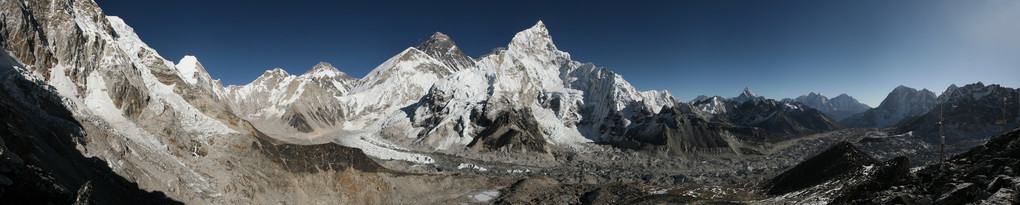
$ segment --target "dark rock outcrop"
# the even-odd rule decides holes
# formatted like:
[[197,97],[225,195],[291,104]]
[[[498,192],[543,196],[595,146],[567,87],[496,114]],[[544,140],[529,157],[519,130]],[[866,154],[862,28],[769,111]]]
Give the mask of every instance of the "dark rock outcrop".
[[448,36],[439,32],[436,32],[426,41],[415,48],[442,62],[455,71],[457,71],[473,67],[475,66],[475,61],[464,53],[456,45],[454,41]]
[[[832,146],[827,150],[798,164],[794,167],[767,181],[759,186],[766,195],[801,198],[811,201],[841,204],[850,203],[850,204],[861,203],[852,200],[859,197],[865,196],[878,191],[888,189],[908,179],[910,174],[910,163],[907,157],[897,157],[884,162],[879,162],[861,151],[851,143],[844,141]],[[832,200],[816,201],[825,198]]]
[[651,116],[642,123],[628,131],[627,135],[632,141],[617,142],[616,146],[636,148],[644,147],[648,149],[663,150],[672,155],[676,156],[698,152],[721,152],[732,151],[731,146],[724,135],[730,128],[724,124],[710,122],[697,117],[690,109],[684,110],[683,104],[673,107],[663,108],[661,112]]
[[521,108],[501,113],[494,119],[489,119],[479,116],[474,121],[485,127],[468,145],[468,147],[483,147],[487,150],[493,151],[498,150],[521,152],[548,153],[548,149],[545,145],[544,134],[539,129],[538,123],[535,121],[534,116],[528,108]]
[[930,165],[884,188],[876,189],[870,189],[856,193],[846,192],[835,202],[855,204],[924,203],[947,204],[963,204],[968,203],[991,204],[1015,204],[1020,203],[1017,192],[1020,187],[1020,174],[1014,171],[1020,168],[1020,129],[1015,129],[1009,133],[993,137],[983,146],[976,147],[965,153],[958,155],[943,163]]
[[734,110],[728,112],[730,121],[736,125],[750,127],[760,130],[756,133],[767,133],[764,135],[753,133],[742,133],[748,136],[743,139],[758,142],[776,142],[801,136],[819,133],[843,128],[844,127],[823,113],[799,103],[785,103],[770,99],[755,99],[737,105]]
[[847,176],[864,166],[868,166],[876,164],[875,160],[858,149],[849,142],[840,142],[819,154],[808,159],[768,181],[764,187],[768,194],[775,195],[784,194],[820,184],[838,178]]
[[302,145],[286,144],[278,142],[266,137],[257,137],[258,141],[251,146],[257,149],[271,160],[290,172],[314,173],[320,171],[325,171],[329,170],[342,171],[346,169],[351,168],[365,172],[388,172],[388,170],[376,163],[359,149],[355,148],[345,147],[334,143],[330,143],[311,145]]
[[[742,104],[734,100],[719,101],[715,99],[709,99],[693,104],[681,103],[660,109],[659,113],[654,113],[642,106],[630,106],[639,113],[632,118],[628,129],[622,129],[623,126],[607,127],[607,132],[624,132],[622,140],[604,143],[623,148],[650,150],[667,153],[673,156],[681,156],[704,153],[713,154],[723,153],[740,154],[752,154],[756,152],[743,146],[750,144],[766,144],[839,129],[844,127],[818,111],[796,102],[782,102],[755,96],[745,91]],[[707,103],[723,103],[715,106],[726,106],[714,114],[699,110],[698,106]]]
[[682,195],[669,193],[652,194],[647,191],[648,187],[643,187],[642,185],[617,183],[601,185],[567,184],[562,184],[550,179],[542,177],[521,179],[512,185],[501,190],[501,195],[494,199],[493,204],[687,204],[696,202],[710,204],[719,203]]

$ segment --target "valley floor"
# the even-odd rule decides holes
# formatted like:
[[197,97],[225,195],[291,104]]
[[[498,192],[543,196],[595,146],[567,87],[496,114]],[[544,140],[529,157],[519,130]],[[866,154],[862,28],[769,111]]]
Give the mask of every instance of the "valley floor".
[[[543,193],[556,193],[560,195],[571,195],[578,199],[595,191],[615,193],[635,192],[625,196],[617,196],[621,199],[675,202],[715,201],[740,201],[749,202],[765,200],[766,196],[757,193],[756,185],[782,172],[837,143],[843,141],[850,142],[877,160],[882,161],[901,156],[910,157],[912,167],[920,167],[938,160],[938,145],[932,145],[912,136],[892,136],[880,129],[851,128],[802,137],[768,145],[757,146],[741,154],[725,154],[699,153],[681,157],[668,157],[653,153],[622,150],[608,145],[586,144],[587,152],[555,151],[554,159],[523,159],[528,160],[548,160],[544,162],[515,163],[511,161],[486,161],[441,154],[428,154],[436,160],[434,164],[417,164],[394,160],[390,161],[378,160],[383,166],[396,171],[422,174],[434,176],[478,176],[490,179],[488,188],[447,194],[458,197],[457,201],[479,198],[478,202],[490,202],[495,199],[504,202],[569,202],[553,197],[547,200],[540,200],[543,194],[531,193],[515,193],[524,190],[546,189]],[[964,142],[949,146],[948,153],[959,153],[981,144],[981,140]]]

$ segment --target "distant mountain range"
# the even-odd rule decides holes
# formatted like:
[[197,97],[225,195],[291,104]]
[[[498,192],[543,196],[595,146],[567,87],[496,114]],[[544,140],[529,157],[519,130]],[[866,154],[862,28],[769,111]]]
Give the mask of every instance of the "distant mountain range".
[[878,107],[851,116],[841,121],[843,125],[854,127],[867,127],[894,128],[896,133],[907,133],[923,137],[930,142],[939,142],[939,121],[946,126],[941,126],[949,142],[970,139],[983,139],[1003,132],[995,122],[1002,120],[1010,122],[1002,125],[1006,130],[1018,126],[1017,121],[1020,117],[1018,106],[1018,89],[1002,87],[994,84],[988,85],[979,82],[961,87],[952,84],[943,94],[937,96],[932,92],[925,89],[919,90],[903,86],[896,87]]
[[810,94],[800,96],[794,99],[785,99],[782,101],[793,101],[802,103],[812,108],[819,110],[838,122],[852,115],[864,112],[872,108],[871,107],[862,103],[861,103],[852,97],[846,94],[842,94],[834,98],[830,99],[823,94],[811,92]]
[[[923,137],[926,141],[936,143],[940,141],[939,129],[942,129],[948,144],[963,140],[987,139],[989,137],[1001,134],[1020,125],[1016,122],[1020,119],[1020,89],[1008,88],[995,84],[987,85],[980,82],[959,87],[953,84],[935,100],[935,105],[931,106],[930,110],[924,114],[906,118],[896,124],[896,133],[910,133],[914,135]],[[1003,119],[1009,123],[1002,125],[1002,129],[994,123]]]

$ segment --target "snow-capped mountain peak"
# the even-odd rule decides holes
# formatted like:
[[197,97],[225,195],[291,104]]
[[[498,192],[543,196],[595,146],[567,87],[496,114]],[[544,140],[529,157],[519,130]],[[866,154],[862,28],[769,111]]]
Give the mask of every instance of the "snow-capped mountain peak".
[[263,87],[261,89],[271,89],[275,87],[279,84],[285,81],[291,81],[287,79],[292,79],[297,77],[290,74],[286,71],[281,68],[275,68],[271,70],[267,70],[260,76],[247,85],[232,85],[225,89],[237,91],[240,90],[249,90],[244,94],[234,97],[240,97],[245,95],[249,95],[252,93],[247,93],[258,87]]
[[215,95],[222,95],[223,87],[219,80],[213,80],[209,73],[204,69],[203,65],[199,62],[195,56],[185,55],[174,67],[177,71],[177,75],[186,83],[195,87],[196,88],[210,92]]
[[448,67],[456,71],[470,68],[475,66],[475,61],[464,53],[449,36],[439,32],[436,32],[426,41],[414,48],[423,52],[444,63]]
[[701,100],[695,102],[698,109],[705,112],[712,114],[722,114],[727,112],[727,110],[732,108],[733,106],[726,104],[725,100],[718,96],[712,97],[707,97]]
[[450,40],[449,36],[440,32],[435,32],[430,38],[430,39],[445,40]]
[[319,63],[300,76],[307,78],[329,78],[339,76],[346,76],[346,74],[340,71],[336,68],[330,64],[326,62],[319,62]]
[[181,78],[181,79],[190,84],[196,84],[198,81],[198,77],[195,75],[199,75],[203,74],[208,75],[195,56],[186,55],[177,63],[175,67],[176,67]]
[[745,88],[741,94],[740,96],[751,97],[758,97],[749,87],[745,87]]
[[731,100],[739,104],[742,103],[753,100],[761,98],[763,98],[757,95],[753,92],[751,90],[749,87],[745,87],[745,88],[742,93],[738,96]]
[[542,21],[538,21],[535,25],[530,28],[517,33],[514,37],[507,50],[531,51],[532,50],[547,50],[551,51],[558,50],[554,44],[548,30]]
[[811,92],[808,94],[804,96],[806,96],[812,98],[824,98],[828,99],[827,98],[824,94],[820,93]]
[[826,108],[831,108],[831,105],[829,105],[829,99],[825,96],[819,93],[811,92],[809,94],[800,96],[795,99],[795,101],[803,103],[808,106],[816,109],[824,111],[829,110]]
[[287,76],[285,75],[290,75],[288,72],[281,68],[273,68],[275,69],[265,71],[263,75],[263,76],[267,75],[278,76],[282,75]]
[[291,76],[288,72],[281,68],[273,68],[275,69],[265,71],[262,75],[255,80],[255,82],[265,81],[267,80],[276,79],[280,79],[285,78]]
[[[452,68],[446,66],[430,55],[414,47],[408,47],[408,48],[384,62],[371,71],[363,80],[363,85],[356,88],[357,92],[373,87],[380,82],[390,80],[390,76],[399,76],[409,78],[418,76],[422,74],[432,74],[436,76],[430,78],[436,78],[444,76],[454,72]],[[426,89],[434,82],[434,79],[420,82],[416,81],[408,83],[414,83]]]
[[[996,84],[985,85],[981,82],[977,82],[977,83],[965,85],[963,87],[959,87],[954,84],[947,88],[945,92],[941,95],[938,98],[939,103],[953,102],[957,102],[963,99],[981,99],[991,94],[1000,95],[1004,94],[995,94],[995,92],[1004,92],[999,90],[1002,87]],[[997,98],[1000,100],[1002,98]]]

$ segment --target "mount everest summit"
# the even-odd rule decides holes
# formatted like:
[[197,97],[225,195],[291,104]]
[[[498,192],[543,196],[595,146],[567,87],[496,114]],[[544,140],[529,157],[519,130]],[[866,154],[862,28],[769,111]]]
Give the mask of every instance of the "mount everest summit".
[[[138,199],[119,203],[276,203],[308,203],[326,200],[357,203],[450,202],[448,197],[488,191],[510,185],[490,178],[496,171],[467,176],[458,173],[485,172],[481,164],[516,177],[560,172],[560,178],[592,183],[641,179],[649,183],[679,183],[702,178],[675,173],[674,167],[658,168],[655,176],[668,180],[652,180],[651,174],[639,173],[573,170],[585,166],[619,167],[616,163],[659,162],[679,163],[706,157],[759,157],[742,163],[758,163],[798,142],[853,127],[897,127],[899,132],[931,133],[932,108],[938,105],[956,105],[946,114],[958,120],[952,125],[957,135],[993,133],[988,126],[969,126],[990,117],[968,118],[967,112],[1009,112],[1013,107],[994,108],[995,98],[1016,96],[1016,89],[979,84],[950,89],[937,99],[931,91],[897,87],[879,107],[871,109],[844,94],[832,99],[813,93],[790,100],[776,100],[757,95],[748,88],[736,97],[701,97],[688,103],[675,99],[668,91],[640,91],[610,69],[572,60],[570,54],[556,48],[549,30],[541,21],[511,37],[507,46],[476,58],[465,55],[450,36],[438,32],[417,46],[409,47],[385,61],[362,78],[354,78],[323,61],[298,76],[279,68],[267,71],[249,84],[225,86],[208,73],[196,56],[186,56],[176,62],[165,59],[141,40],[122,18],[106,16],[92,0],[61,1],[3,1],[0,66],[0,117],[7,126],[0,130],[0,196],[23,203],[118,203],[117,198]],[[751,167],[738,175],[747,178],[771,173]],[[443,187],[447,194],[433,194],[421,184]],[[420,176],[405,173],[455,173]],[[771,172],[784,168],[768,163]],[[730,174],[728,169],[713,170]]]

